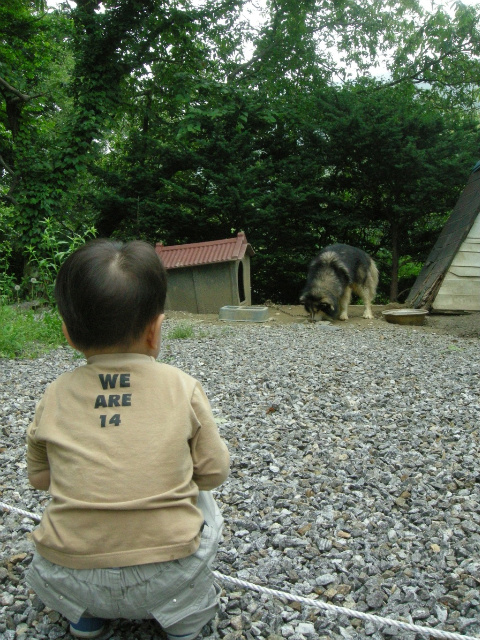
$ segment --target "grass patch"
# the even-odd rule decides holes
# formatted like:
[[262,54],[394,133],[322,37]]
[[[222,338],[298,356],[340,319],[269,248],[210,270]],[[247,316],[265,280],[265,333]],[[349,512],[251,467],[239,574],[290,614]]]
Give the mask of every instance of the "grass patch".
[[166,338],[169,339],[190,339],[195,337],[193,326],[189,324],[185,323],[180,323],[173,328],[167,333]]
[[[31,310],[23,310],[15,306],[0,305],[0,358],[20,358],[33,359],[58,347],[67,345],[61,329],[61,320],[57,312],[50,310],[43,310],[35,312]],[[185,322],[174,325],[166,334],[166,340],[202,338],[208,336],[207,332],[195,329],[193,325]]]
[[0,306],[0,358],[34,358],[60,346],[65,346],[66,342],[62,332],[60,318],[56,312],[49,310],[42,310],[41,312],[25,311],[12,306]]

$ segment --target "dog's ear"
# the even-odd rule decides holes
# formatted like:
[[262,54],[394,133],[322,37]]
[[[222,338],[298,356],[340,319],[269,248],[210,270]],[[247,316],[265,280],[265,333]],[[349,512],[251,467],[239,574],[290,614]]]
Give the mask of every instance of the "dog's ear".
[[335,305],[332,304],[331,301],[325,301],[325,307],[329,309],[331,313],[334,313],[335,311]]
[[332,317],[335,315],[336,311],[335,307],[328,298],[323,297],[318,303],[318,309],[320,310],[327,315]]

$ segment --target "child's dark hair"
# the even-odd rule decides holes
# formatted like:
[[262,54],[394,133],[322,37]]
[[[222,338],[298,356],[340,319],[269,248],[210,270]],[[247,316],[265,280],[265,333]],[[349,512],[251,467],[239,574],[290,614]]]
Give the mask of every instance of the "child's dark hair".
[[167,284],[166,273],[159,257],[152,246],[142,241],[124,243],[105,239],[99,239],[88,242],[68,257],[58,272],[55,287],[55,297],[59,311],[75,346],[82,349],[120,345],[127,346],[140,337],[149,322],[164,311]]

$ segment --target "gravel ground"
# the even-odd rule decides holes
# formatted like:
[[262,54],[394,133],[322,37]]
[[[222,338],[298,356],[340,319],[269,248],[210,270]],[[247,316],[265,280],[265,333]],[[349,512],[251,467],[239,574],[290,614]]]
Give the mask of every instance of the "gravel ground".
[[[195,325],[194,339],[165,339],[160,358],[187,371],[203,383],[232,457],[232,473],[215,495],[225,517],[225,534],[215,568],[225,575],[356,610],[472,636],[480,634],[480,384],[480,340],[426,332],[394,325],[346,330],[333,325],[292,323],[283,325]],[[320,611],[222,583],[222,610],[205,637],[280,640],[394,638],[409,640],[426,636]],[[0,501],[40,513],[48,497],[30,488],[26,479],[24,435],[45,385],[64,371],[84,362],[65,348],[35,360],[0,361]],[[23,578],[33,552],[29,534],[36,524],[16,513],[0,514],[0,639],[69,638],[66,622],[29,592]],[[164,638],[153,622],[114,621],[104,637],[115,640]],[[177,321],[167,319],[164,333],[167,337]]]

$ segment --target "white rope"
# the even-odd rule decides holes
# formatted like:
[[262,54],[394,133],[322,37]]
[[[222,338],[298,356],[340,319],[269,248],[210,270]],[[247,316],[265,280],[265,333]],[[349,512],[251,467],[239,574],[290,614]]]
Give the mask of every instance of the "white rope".
[[273,589],[264,587],[236,578],[226,576],[216,571],[213,571],[214,576],[219,579],[226,582],[230,582],[239,586],[261,593],[265,593],[276,597],[298,602],[303,603],[309,606],[360,619],[370,621],[382,626],[391,626],[415,632],[423,635],[445,639],[458,640],[479,640],[477,636],[467,636],[456,633],[444,631],[429,627],[421,626],[365,613],[347,608],[330,604],[310,598],[304,597]]
[[38,522],[42,521],[41,520],[41,516],[24,510],[16,507],[13,507],[5,503],[0,501],[0,507],[4,510],[8,512],[15,512],[25,516]]
[[[364,620],[369,621],[380,626],[389,626],[414,632],[423,635],[438,638],[445,640],[479,640],[479,636],[474,636],[464,635],[453,632],[444,631],[437,629],[413,624],[358,611],[345,607],[329,604],[322,601],[293,594],[274,589],[268,588],[236,578],[224,575],[217,571],[213,571],[213,575],[218,579],[259,593],[264,593],[279,598],[302,603],[315,608],[332,612],[338,615],[342,614],[351,617]],[[0,501],[0,507],[6,511],[18,513],[35,521],[40,522],[41,516],[7,504]]]

